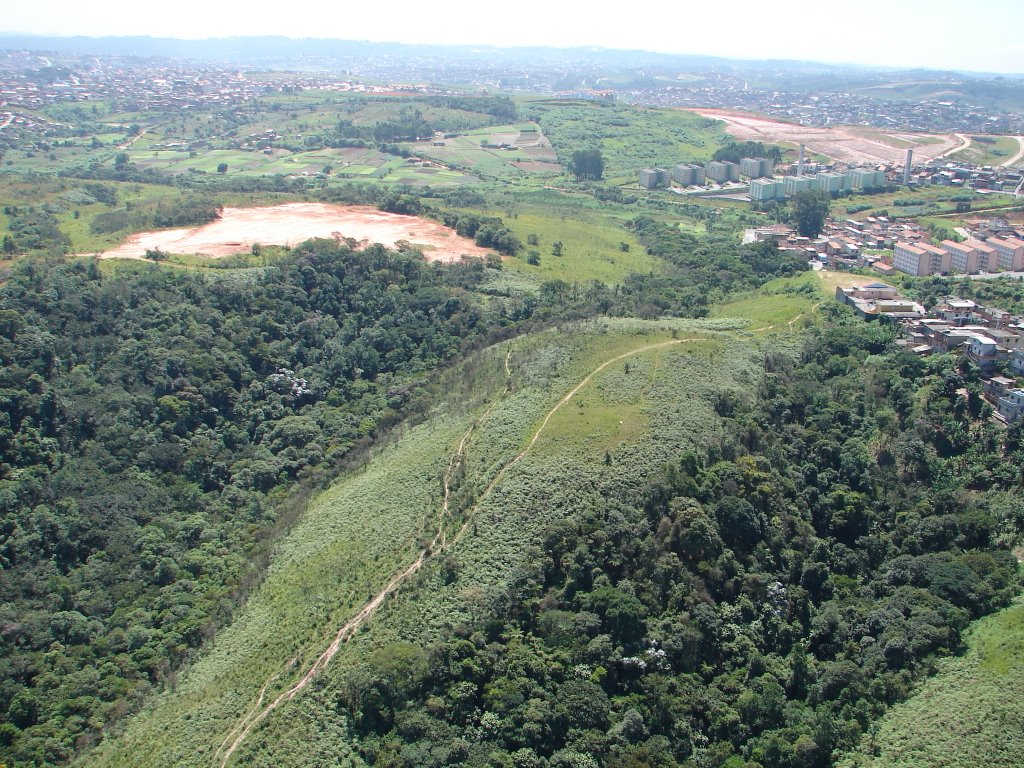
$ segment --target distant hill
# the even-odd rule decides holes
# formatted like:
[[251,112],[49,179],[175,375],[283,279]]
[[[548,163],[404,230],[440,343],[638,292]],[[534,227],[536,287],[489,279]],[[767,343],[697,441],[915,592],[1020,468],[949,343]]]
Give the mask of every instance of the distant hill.
[[864,67],[792,60],[741,60],[702,55],[669,54],[636,50],[621,50],[590,47],[563,48],[423,45],[317,38],[294,39],[278,36],[228,37],[193,40],[139,36],[127,37],[49,37],[0,33],[0,50],[30,50],[81,55],[109,55],[162,57],[296,68],[307,68],[313,58],[322,60],[371,57],[473,60],[500,63],[523,61],[544,65],[582,61],[594,64],[635,67],[642,66],[685,69],[782,72],[797,75],[825,75],[842,79],[871,71]]

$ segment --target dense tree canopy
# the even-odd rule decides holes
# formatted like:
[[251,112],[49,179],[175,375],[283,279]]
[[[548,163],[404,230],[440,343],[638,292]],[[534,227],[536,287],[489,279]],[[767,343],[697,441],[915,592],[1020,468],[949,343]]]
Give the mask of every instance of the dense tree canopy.
[[483,276],[482,263],[438,267],[375,247],[356,253],[331,241],[315,241],[297,248],[288,260],[256,277],[211,280],[156,268],[105,279],[94,263],[54,264],[20,261],[5,282],[0,317],[0,629],[0,750],[18,766],[63,763],[98,725],[133,709],[149,689],[174,684],[174,671],[225,621],[260,569],[266,541],[278,523],[285,489],[313,485],[336,474],[348,454],[403,417],[428,406],[427,373],[471,346],[494,326],[470,292]]

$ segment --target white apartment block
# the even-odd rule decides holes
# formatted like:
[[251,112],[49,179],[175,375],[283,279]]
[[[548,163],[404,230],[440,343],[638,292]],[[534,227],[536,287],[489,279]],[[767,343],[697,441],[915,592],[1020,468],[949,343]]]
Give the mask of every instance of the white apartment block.
[[985,243],[995,249],[998,255],[998,268],[1007,271],[1020,271],[1024,265],[1024,242],[1015,238],[989,238]]
[[918,276],[928,275],[931,264],[930,254],[917,246],[901,242],[897,242],[894,248],[893,267],[898,270],[907,274]]

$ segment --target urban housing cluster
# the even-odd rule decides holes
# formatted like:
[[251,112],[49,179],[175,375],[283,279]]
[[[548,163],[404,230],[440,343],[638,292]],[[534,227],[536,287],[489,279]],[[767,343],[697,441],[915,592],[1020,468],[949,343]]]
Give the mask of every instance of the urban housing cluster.
[[916,354],[961,353],[979,368],[984,382],[984,395],[994,407],[994,417],[1007,424],[1013,424],[1024,416],[1024,389],[1018,386],[1017,377],[1024,376],[1024,320],[1002,309],[987,307],[970,300],[949,296],[930,311],[914,301],[901,297],[895,287],[879,282],[836,288],[837,300],[852,307],[860,317],[898,324],[902,328],[903,337],[898,343]]

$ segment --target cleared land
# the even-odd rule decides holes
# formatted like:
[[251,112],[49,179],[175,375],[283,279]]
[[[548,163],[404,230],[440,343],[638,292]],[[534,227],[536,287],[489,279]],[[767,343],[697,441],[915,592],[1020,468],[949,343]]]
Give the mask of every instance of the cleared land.
[[451,167],[464,169],[496,178],[515,178],[526,174],[557,175],[563,172],[551,143],[535,123],[525,123],[520,125],[499,126],[474,130],[444,139],[433,139],[408,145],[410,150],[421,156]]
[[726,123],[728,133],[738,139],[776,143],[783,142],[806,145],[811,152],[821,154],[839,161],[852,163],[903,162],[907,148],[913,148],[916,162],[929,160],[960,146],[961,142],[951,135],[921,135],[902,132],[887,134],[876,129],[867,129],[854,126],[841,126],[829,128],[813,127],[784,122],[768,117],[730,110],[710,109],[687,110]]
[[250,252],[253,245],[293,245],[310,238],[330,238],[338,236],[368,243],[379,243],[391,247],[403,240],[422,250],[428,261],[457,261],[464,256],[483,257],[491,252],[476,245],[474,241],[457,235],[440,223],[417,217],[383,212],[369,206],[343,206],[315,203],[292,203],[265,208],[225,208],[220,220],[197,228],[161,230],[135,234],[119,247],[100,254],[101,258],[144,259],[147,249],[179,254],[201,254],[213,257],[221,257]]

